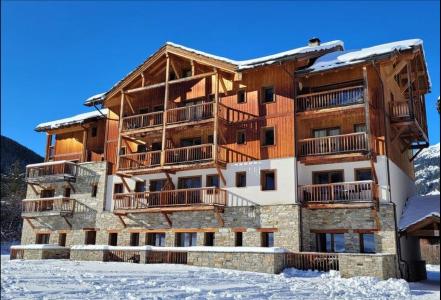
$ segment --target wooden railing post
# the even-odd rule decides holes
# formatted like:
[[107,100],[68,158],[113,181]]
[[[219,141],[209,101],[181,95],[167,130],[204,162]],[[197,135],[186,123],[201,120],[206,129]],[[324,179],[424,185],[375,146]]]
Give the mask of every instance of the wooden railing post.
[[166,135],[167,113],[168,108],[169,88],[170,66],[170,58],[167,52],[166,53],[166,68],[165,77],[166,75],[165,82],[164,103],[163,121],[162,132],[161,156],[160,160],[160,164],[162,167],[165,163],[165,151]]

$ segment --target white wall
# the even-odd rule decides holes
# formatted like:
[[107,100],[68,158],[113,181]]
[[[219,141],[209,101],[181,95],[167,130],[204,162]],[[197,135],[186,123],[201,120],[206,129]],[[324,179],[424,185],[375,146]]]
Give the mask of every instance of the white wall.
[[[295,182],[294,170],[295,162],[294,158],[264,160],[240,163],[235,163],[227,164],[226,169],[221,169],[226,181],[225,187],[220,178],[220,187],[228,190],[228,206],[235,206],[264,205],[287,204],[291,204],[295,203],[295,197],[296,193],[294,188]],[[216,169],[213,168],[209,169],[201,169],[177,172],[176,174],[169,174],[177,187],[179,177],[196,176],[202,176],[202,186],[206,186],[206,175],[217,174]],[[276,191],[261,191],[260,180],[260,170],[272,169],[276,170]],[[112,210],[113,187],[115,183],[122,183],[121,177],[114,175],[109,175],[106,197],[106,210]],[[166,179],[165,173],[157,173],[155,174],[141,175],[135,176],[142,180],[146,180],[146,190],[149,190],[149,181],[153,179]],[[236,172],[246,172],[247,176],[246,181],[248,187],[242,188],[235,187]],[[134,189],[136,180],[132,179],[125,179],[131,189]]]

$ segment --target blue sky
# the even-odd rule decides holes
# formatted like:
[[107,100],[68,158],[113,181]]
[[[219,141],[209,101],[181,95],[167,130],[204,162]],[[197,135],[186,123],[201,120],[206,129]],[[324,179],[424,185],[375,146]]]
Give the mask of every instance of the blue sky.
[[402,39],[423,38],[432,84],[432,93],[427,96],[430,144],[439,143],[439,115],[435,108],[435,102],[439,95],[440,69],[440,1],[396,2],[297,2],[172,2],[82,1],[72,2],[2,1],[1,52],[1,95],[2,101],[1,122],[2,134],[12,138],[41,154],[44,154],[45,140],[44,134],[34,132],[33,128],[39,123],[65,117],[90,110],[82,105],[83,101],[90,96],[108,89],[167,41],[172,41],[215,54],[235,59],[253,58],[278,52],[305,45],[310,36],[318,36],[323,41],[342,39],[349,50]]

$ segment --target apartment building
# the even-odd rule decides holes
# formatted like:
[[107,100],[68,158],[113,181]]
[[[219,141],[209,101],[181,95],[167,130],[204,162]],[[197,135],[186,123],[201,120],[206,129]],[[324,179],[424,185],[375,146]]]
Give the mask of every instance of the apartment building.
[[[404,256],[397,235],[397,227],[406,199],[415,193],[413,163],[420,150],[428,146],[428,139],[424,96],[431,90],[421,40],[400,41],[347,52],[342,41],[321,43],[319,39],[311,39],[307,46],[256,59],[238,61],[213,55],[172,43],[167,43],[109,90],[86,100],[85,105],[93,108],[92,112],[39,125],[36,129],[47,134],[46,162],[27,166],[28,199],[23,200],[23,224],[22,244],[57,244],[67,247],[90,244],[118,246],[151,245],[161,247],[216,246],[231,247],[280,247],[292,252],[391,254],[400,259]],[[418,259],[410,256],[408,262]]]

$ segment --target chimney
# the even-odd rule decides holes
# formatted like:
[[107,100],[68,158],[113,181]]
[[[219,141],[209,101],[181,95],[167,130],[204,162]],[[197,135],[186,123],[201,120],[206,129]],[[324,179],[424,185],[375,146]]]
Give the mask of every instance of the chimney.
[[320,40],[320,39],[316,37],[312,37],[314,38],[309,39],[308,46],[312,47],[319,46],[320,46],[321,41]]

